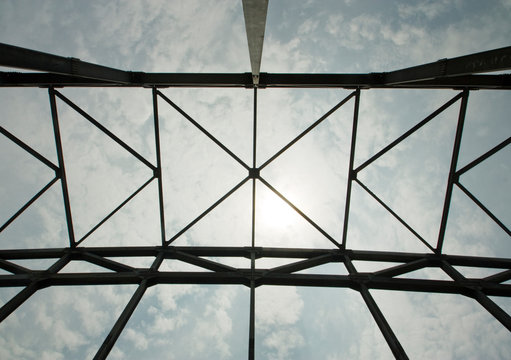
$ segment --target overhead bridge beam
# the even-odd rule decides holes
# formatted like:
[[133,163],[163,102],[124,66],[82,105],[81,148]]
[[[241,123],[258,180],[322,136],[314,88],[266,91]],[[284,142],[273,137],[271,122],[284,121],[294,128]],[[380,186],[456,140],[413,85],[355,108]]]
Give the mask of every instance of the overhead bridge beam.
[[165,258],[178,258],[175,253],[184,253],[195,256],[204,257],[241,257],[250,259],[253,252],[256,258],[279,258],[302,259],[312,258],[327,255],[337,256],[339,258],[346,255],[352,260],[398,263],[406,263],[423,259],[430,261],[437,261],[444,260],[455,266],[466,266],[511,269],[511,258],[502,258],[458,255],[412,253],[384,251],[341,249],[277,248],[263,247],[212,247],[190,246],[127,246],[125,247],[88,247],[66,248],[18,249],[6,249],[0,250],[0,259],[6,260],[41,259],[61,258],[64,254],[69,254],[74,258],[82,259],[85,254],[93,254],[98,256],[111,258],[120,257],[155,257],[162,252]]
[[[132,73],[134,79],[129,83],[120,83],[55,74],[45,73],[0,72],[0,87],[143,87],[225,87],[252,88],[254,84],[250,73]],[[383,73],[361,74],[282,74],[260,73],[258,88],[398,88],[429,89],[459,89],[463,88],[478,89],[494,89],[507,90],[511,89],[511,75],[469,75],[410,82],[399,84],[383,84]]]
[[85,62],[75,58],[68,58],[42,52],[0,43],[0,66],[34,70],[56,74],[60,74],[112,83],[127,84],[132,82],[132,77],[130,72],[120,70],[96,64]]
[[[423,292],[450,293],[470,296],[473,289],[478,289],[487,295],[511,297],[511,284],[498,284],[478,279],[462,281],[450,280],[435,280],[396,278],[379,276],[369,273],[361,273],[346,275],[300,274],[291,274],[258,270],[255,272],[256,278],[256,286],[267,285],[296,286],[329,287],[350,288],[358,290],[362,284],[371,289],[393,290]],[[35,282],[38,289],[53,286],[103,285],[138,284],[145,280],[149,286],[160,284],[233,284],[250,286],[250,269],[238,269],[228,272],[165,272],[137,269],[137,271],[129,272],[60,273],[56,274],[40,272],[36,275],[26,274],[0,275],[0,287],[29,286]]]
[[499,71],[511,69],[511,47],[505,47],[503,48],[481,52],[449,59],[444,59],[434,62],[386,73],[384,75],[383,83],[387,85],[393,85],[441,78]]
[[[255,86],[262,88],[266,87],[341,88],[462,88],[485,89],[511,89],[511,75],[473,75],[479,73],[511,69],[511,47],[503,48],[440,61],[400,70],[383,73],[355,74],[289,74],[259,73],[260,55],[250,57],[256,64],[252,64],[252,73],[149,73],[125,71],[85,62],[72,58],[68,58],[0,43],[0,66],[40,71],[44,73],[0,72],[0,87],[14,87],[18,86],[35,87],[60,86],[94,87],[115,86],[142,87],[240,87],[251,88]],[[254,83],[254,73],[258,76],[258,84]]]

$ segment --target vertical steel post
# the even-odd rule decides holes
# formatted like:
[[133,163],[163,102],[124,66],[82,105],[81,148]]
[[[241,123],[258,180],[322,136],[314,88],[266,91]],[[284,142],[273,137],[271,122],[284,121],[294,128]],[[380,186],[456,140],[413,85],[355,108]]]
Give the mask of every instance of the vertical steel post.
[[454,183],[457,181],[456,170],[462,136],[465,117],[468,100],[469,90],[465,89],[463,92],[462,101],[460,107],[456,132],[450,168],[442,216],[436,250],[437,253],[441,254],[444,240],[448,217],[453,188]]
[[70,202],[69,197],[67,180],[64,162],[63,150],[62,145],[58,117],[55,94],[55,90],[51,87],[47,90],[49,91],[50,105],[55,139],[59,168],[59,173],[61,181],[64,204],[66,216],[66,220],[70,244],[70,247],[75,247],[76,245],[73,225]]
[[159,120],[157,98],[157,90],[154,86],[152,91],[153,103],[154,126],[155,136],[155,146],[157,165],[156,170],[154,170],[154,174],[158,181],[158,185],[159,207],[160,218],[161,236],[162,246],[165,246],[166,238],[164,208],[163,192],[162,175],[161,156],[160,141]]
[[[255,254],[254,250],[255,244],[255,231],[256,209],[256,180],[255,176],[252,180],[252,213],[251,236],[251,245],[252,249],[251,254],[251,270],[250,293],[249,325],[249,337],[248,356],[249,360],[253,360],[255,357],[255,277],[254,279],[255,271]],[[253,158],[252,167],[255,171],[256,166],[257,136],[257,89],[255,86],[254,89],[253,116]]]
[[255,268],[255,254],[254,249],[251,253],[251,270],[250,293],[250,307],[249,312],[250,310],[249,321],[249,339],[248,360],[255,360],[255,280],[254,276]]
[[356,178],[356,174],[353,169],[356,145],[356,141],[358,120],[359,109],[360,99],[360,91],[359,87],[356,91],[353,120],[352,133],[351,140],[350,155],[347,184],[346,197],[345,209],[343,226],[342,241],[341,245],[342,249],[346,249],[346,244],[348,227],[350,206],[351,193],[352,181]]

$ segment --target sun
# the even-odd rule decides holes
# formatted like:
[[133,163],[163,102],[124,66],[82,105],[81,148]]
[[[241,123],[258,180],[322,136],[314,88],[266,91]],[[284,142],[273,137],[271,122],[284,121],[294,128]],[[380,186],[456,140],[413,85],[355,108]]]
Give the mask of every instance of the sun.
[[269,192],[264,192],[258,196],[257,203],[257,219],[266,226],[273,227],[287,227],[292,225],[296,220],[297,215],[294,209],[293,209],[285,202],[276,195],[268,191]]

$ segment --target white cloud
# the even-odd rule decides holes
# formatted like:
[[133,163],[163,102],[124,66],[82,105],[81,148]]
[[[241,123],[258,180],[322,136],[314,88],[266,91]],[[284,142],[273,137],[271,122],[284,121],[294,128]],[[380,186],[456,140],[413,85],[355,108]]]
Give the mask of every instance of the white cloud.
[[447,1],[441,1],[429,2],[425,1],[420,3],[413,4],[407,3],[401,4],[398,6],[398,10],[399,16],[406,19],[409,18],[416,18],[421,16],[425,16],[429,20],[433,19],[446,10],[448,3]]
[[[503,327],[483,308],[473,300],[462,296],[439,294],[405,293],[373,291],[374,296],[410,357],[421,358],[488,358],[495,359],[508,357],[511,349],[505,344],[509,342],[509,332]],[[400,305],[398,309],[395,305],[397,301]]]
[[297,322],[300,317],[301,312],[303,308],[303,301],[297,292],[297,289],[293,287],[263,287],[257,290],[257,295],[256,308],[257,306],[256,317],[257,327],[267,332],[272,326],[285,325],[292,325]]
[[135,348],[139,350],[146,350],[149,344],[148,340],[145,335],[144,333],[135,331],[134,329],[130,328],[126,330],[125,335],[127,340],[132,342],[133,343]]
[[263,340],[263,344],[268,348],[276,353],[269,355],[268,359],[285,359],[289,358],[291,348],[292,349],[299,348],[303,344],[304,338],[299,334],[297,329],[287,329],[274,332],[270,334]]

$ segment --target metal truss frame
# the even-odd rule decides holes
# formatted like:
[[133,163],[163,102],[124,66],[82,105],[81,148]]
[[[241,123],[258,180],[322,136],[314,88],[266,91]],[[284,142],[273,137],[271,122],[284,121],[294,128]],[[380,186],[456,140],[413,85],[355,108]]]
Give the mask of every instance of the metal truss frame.
[[[462,168],[458,168],[458,157],[469,95],[470,91],[480,89],[511,90],[511,75],[480,75],[476,74],[511,68],[511,47],[474,54],[386,73],[356,74],[239,74],[181,74],[128,72],[3,44],[0,48],[0,65],[43,71],[38,73],[0,72],[0,87],[47,87],[53,124],[58,164],[53,163],[0,125],[2,134],[55,172],[55,177],[0,227],[0,232],[6,228],[47,190],[57,183],[61,185],[70,245],[64,248],[0,250],[0,267],[11,274],[0,276],[0,287],[25,287],[0,309],[0,322],[5,319],[38,290],[51,286],[122,284],[138,284],[137,288],[94,358],[105,360],[148,287],[160,284],[236,284],[250,287],[248,359],[254,359],[255,345],[255,291],[258,286],[273,285],[350,288],[360,293],[395,357],[399,359],[408,358],[398,339],[370,293],[372,289],[460,294],[474,299],[511,332],[511,317],[488,297],[493,296],[511,297],[511,285],[503,283],[511,279],[511,259],[452,255],[442,252],[453,188],[458,187],[504,231],[511,236],[511,230],[461,183],[460,177],[511,143],[511,136]],[[442,112],[457,103],[459,107],[458,120],[437,243],[432,245],[359,179],[358,174],[376,160],[417,131]],[[262,170],[340,108],[349,103],[353,104],[352,130],[342,239],[335,239],[262,177]],[[153,175],[80,239],[75,236],[58,118],[57,97],[150,169]],[[169,105],[248,171],[246,177],[172,237],[166,238],[158,108],[160,103]],[[359,166],[354,167],[359,106],[362,93],[372,88],[410,88],[429,89],[442,88],[459,90],[455,96]],[[258,167],[256,162],[257,144],[257,96],[259,89],[272,87],[345,88],[354,90],[296,137]],[[251,164],[247,164],[159,90],[171,86],[200,87],[232,87],[253,88],[253,156]],[[56,89],[69,86],[88,87],[118,86],[123,87],[147,87],[152,93],[153,105],[156,164],[150,162],[112,132]],[[350,249],[347,236],[353,183],[370,195],[429,249],[429,253],[409,253]],[[83,241],[153,181],[157,181],[161,234],[161,244],[150,247],[86,247]],[[255,230],[256,208],[256,182],[262,184],[283,200],[332,244],[330,249],[278,248],[256,247]],[[251,247],[207,247],[175,246],[171,244],[246,183],[252,182],[252,212]],[[344,263],[349,275],[310,275],[296,272],[334,262]],[[453,280],[425,280],[398,277],[424,268],[440,268]],[[174,259],[200,267],[204,271],[192,272],[160,272],[159,267],[164,259]],[[104,268],[106,272],[82,273],[59,273],[62,268],[72,261],[86,261]],[[465,278],[453,266],[504,269],[494,275],[481,278]],[[14,263],[21,259],[55,259],[54,264],[44,271],[34,271]],[[251,268],[236,268],[204,257],[234,257],[251,259]],[[154,259],[149,268],[136,268],[111,258],[118,257],[150,257]],[[375,261],[387,263],[387,268],[372,272],[359,272],[352,261]],[[256,268],[256,258],[287,258],[291,263],[271,268]]]

